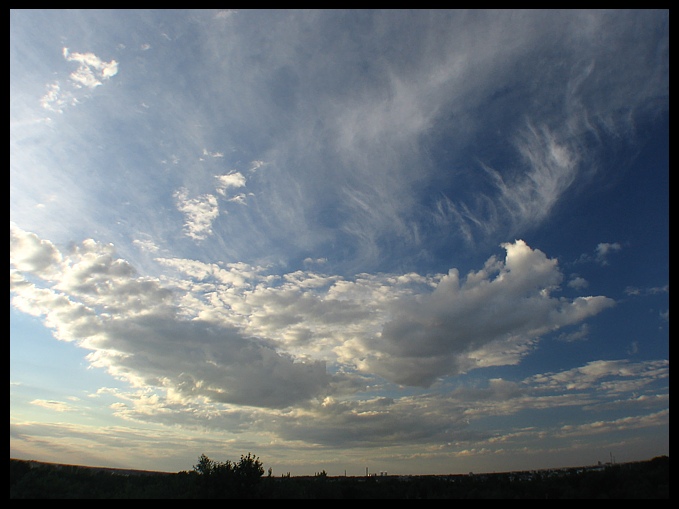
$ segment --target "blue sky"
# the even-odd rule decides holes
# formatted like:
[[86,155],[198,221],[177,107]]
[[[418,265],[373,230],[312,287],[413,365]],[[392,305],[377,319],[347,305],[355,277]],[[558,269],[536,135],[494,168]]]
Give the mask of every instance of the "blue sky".
[[647,459],[669,451],[669,10],[449,11],[10,10],[10,456],[44,461],[171,471],[190,470],[202,453],[222,462],[252,451],[274,474],[363,475],[365,470],[404,474],[490,472]]

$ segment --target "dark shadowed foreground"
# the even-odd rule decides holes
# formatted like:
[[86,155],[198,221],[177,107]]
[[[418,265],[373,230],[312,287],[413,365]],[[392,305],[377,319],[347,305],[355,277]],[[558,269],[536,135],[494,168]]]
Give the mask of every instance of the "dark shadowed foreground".
[[10,459],[10,499],[191,499],[216,498],[295,499],[669,499],[669,456],[660,456],[647,461],[576,468],[484,474],[346,477],[329,477],[324,471],[311,476],[298,477],[266,475],[259,459],[249,454],[236,462],[216,462],[203,455],[190,472],[166,473],[60,465]]

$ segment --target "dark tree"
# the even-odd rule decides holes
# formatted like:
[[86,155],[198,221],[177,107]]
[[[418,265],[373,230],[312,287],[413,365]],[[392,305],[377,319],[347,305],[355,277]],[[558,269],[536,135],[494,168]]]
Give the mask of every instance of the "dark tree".
[[242,455],[237,464],[230,461],[220,462],[209,459],[205,454],[200,455],[199,462],[194,466],[194,471],[198,474],[197,483],[203,498],[254,498],[259,495],[258,489],[264,470],[261,461],[257,457],[248,452],[247,456]]

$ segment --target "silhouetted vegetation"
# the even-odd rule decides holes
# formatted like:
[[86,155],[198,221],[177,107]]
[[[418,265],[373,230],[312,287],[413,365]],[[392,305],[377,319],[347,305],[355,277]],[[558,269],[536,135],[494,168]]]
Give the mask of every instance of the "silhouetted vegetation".
[[260,494],[258,489],[264,470],[259,459],[249,454],[242,457],[236,464],[230,461],[222,462],[213,461],[203,454],[200,458],[198,464],[194,466],[194,471],[198,474],[195,479],[200,498],[258,498]]
[[245,499],[547,499],[669,499],[669,456],[660,456],[648,461],[578,468],[471,475],[332,477],[323,471],[312,476],[293,477],[289,475],[274,478],[270,468],[265,478],[263,465],[258,458],[249,453],[236,462],[217,462],[202,454],[191,472],[163,473],[58,465],[10,459],[10,499]]

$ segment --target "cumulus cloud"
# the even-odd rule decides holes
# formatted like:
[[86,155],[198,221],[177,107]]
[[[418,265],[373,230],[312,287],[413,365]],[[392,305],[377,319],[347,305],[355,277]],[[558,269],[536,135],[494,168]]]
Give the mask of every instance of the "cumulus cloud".
[[277,353],[272,344],[246,337],[237,329],[225,326],[217,328],[211,323],[198,320],[185,321],[176,316],[147,315],[131,321],[112,321],[105,326],[105,344],[119,351],[123,357],[102,355],[100,349],[92,358],[93,363],[110,369],[120,376],[136,380],[139,386],[153,386],[170,389],[187,399],[202,397],[215,402],[267,407],[283,407],[315,396],[326,383],[325,364],[297,362],[291,357]]
[[[63,255],[51,244],[11,224],[12,301],[15,306],[34,315],[42,315],[58,337],[91,349],[90,361],[135,384],[163,387],[188,397],[202,396],[214,401],[276,406],[322,394],[332,384],[339,388],[346,382],[326,376],[326,363],[368,375],[377,374],[402,385],[427,386],[439,378],[478,367],[516,363],[527,354],[541,335],[582,321],[614,304],[606,297],[581,297],[571,300],[551,296],[563,280],[556,261],[520,241],[504,244],[505,260],[490,257],[482,269],[461,278],[455,268],[445,275],[360,275],[353,280],[300,270],[277,277],[265,268],[241,264],[209,264],[191,260],[159,258],[158,262],[179,272],[178,278],[161,281],[139,275],[131,265],[116,256],[114,246],[88,240]],[[50,279],[51,284],[39,286],[23,277],[24,272]]]
[[[231,372],[238,372],[238,366],[251,364],[262,369],[275,360],[278,373],[294,386],[307,375],[320,384],[322,371],[317,363],[303,368],[292,359],[270,352],[272,341],[292,354],[320,362],[344,362],[368,374],[373,372],[399,384],[428,386],[441,376],[454,375],[476,367],[517,363],[542,335],[582,321],[614,304],[607,297],[581,297],[571,300],[551,296],[563,279],[555,261],[520,241],[502,245],[507,253],[504,261],[492,256],[482,269],[461,280],[457,270],[433,278],[411,274],[377,277],[366,275],[349,282],[343,278],[299,271],[279,277],[265,274],[265,269],[235,263],[226,267],[189,260],[157,259],[190,278],[177,280],[174,293],[153,280],[139,278],[128,264],[113,257],[112,248],[87,241],[66,260],[54,289],[61,294],[27,285],[16,297],[17,302],[28,301],[56,324],[63,338],[71,340],[86,332],[88,344],[96,344],[94,331],[101,326],[106,331],[104,342],[111,341],[124,351],[135,351],[129,339],[142,334],[150,351],[120,358],[94,353],[92,361],[139,374],[153,351],[167,355],[160,345],[172,343],[182,362],[192,357],[195,349],[207,358],[204,373],[220,372],[218,367],[232,359]],[[213,398],[235,399],[234,394],[222,388],[213,392],[195,376],[183,386],[200,387]],[[211,349],[220,341],[228,352]],[[163,373],[157,372],[150,379],[163,380]],[[192,338],[200,338],[201,346],[191,345]],[[176,373],[191,373],[188,364]],[[229,384],[232,389],[240,378],[236,375]],[[70,317],[71,323],[61,323],[63,317]],[[245,385],[240,393],[257,386]],[[158,364],[169,367],[170,360]],[[129,326],[139,330],[131,334]]]
[[462,372],[485,363],[480,351],[502,345],[520,349],[544,334],[581,321],[613,305],[613,300],[605,297],[579,297],[573,300],[553,297],[552,293],[563,280],[556,261],[549,259],[540,250],[533,250],[521,240],[503,245],[507,254],[504,262],[492,256],[480,271],[470,273],[462,281],[457,270],[453,269],[439,283],[432,293],[417,299],[408,299],[398,304],[393,313],[395,318],[386,323],[380,337],[369,343],[369,347],[379,352],[368,362],[372,368],[389,379],[402,384],[429,386],[439,377]]
[[[16,276],[14,304],[36,314],[43,313],[62,339],[75,340],[95,350],[90,360],[132,379],[137,375],[156,386],[166,379],[216,400],[245,400],[284,399],[274,388],[262,383],[240,385],[239,380],[248,380],[240,368],[273,369],[287,389],[308,398],[325,383],[323,363],[344,364],[367,374],[375,373],[402,385],[429,386],[438,378],[478,367],[517,363],[540,336],[584,320],[613,305],[607,297],[581,297],[571,300],[551,296],[563,280],[556,261],[520,241],[504,244],[505,260],[490,257],[482,269],[461,279],[456,268],[445,275],[424,277],[416,274],[372,276],[366,274],[350,282],[341,277],[299,271],[278,276],[268,274],[265,268],[236,264],[220,265],[180,259],[157,259],[161,263],[184,274],[168,287],[157,280],[139,277],[131,266],[114,255],[113,247],[86,240],[61,263],[53,288],[39,288]],[[19,266],[42,275],[51,261],[59,259],[53,246],[15,228],[14,237],[29,239],[31,244],[14,243]],[[212,386],[207,383],[214,378],[229,383]],[[314,361],[306,365],[295,362],[295,357]],[[200,376],[190,366],[203,363]],[[36,265],[25,260],[44,260]],[[147,367],[159,365],[157,372]]]
[[130,265],[114,255],[113,247],[88,240],[68,254],[60,266],[48,267],[45,262],[36,263],[31,260],[56,260],[51,244],[38,242],[34,235],[20,232],[13,228],[15,237],[30,239],[30,246],[20,242],[11,244],[19,253],[39,252],[42,256],[11,256],[11,260],[19,260],[19,266],[40,277],[50,273],[52,284],[41,287],[15,276],[13,304],[23,311],[43,318],[59,339],[72,341],[92,351],[88,358],[90,362],[135,385],[170,389],[187,398],[204,397],[214,401],[268,407],[284,406],[312,397],[327,384],[325,365],[321,362],[301,362],[288,355],[278,353],[271,342],[248,336],[235,327],[185,317],[174,301],[173,292],[161,286],[158,280],[139,276]]
[[35,272],[41,274],[45,271],[49,271],[53,266],[58,266],[61,260],[61,255],[57,249],[51,242],[41,239],[33,233],[26,232],[10,221],[10,265],[21,271]]

